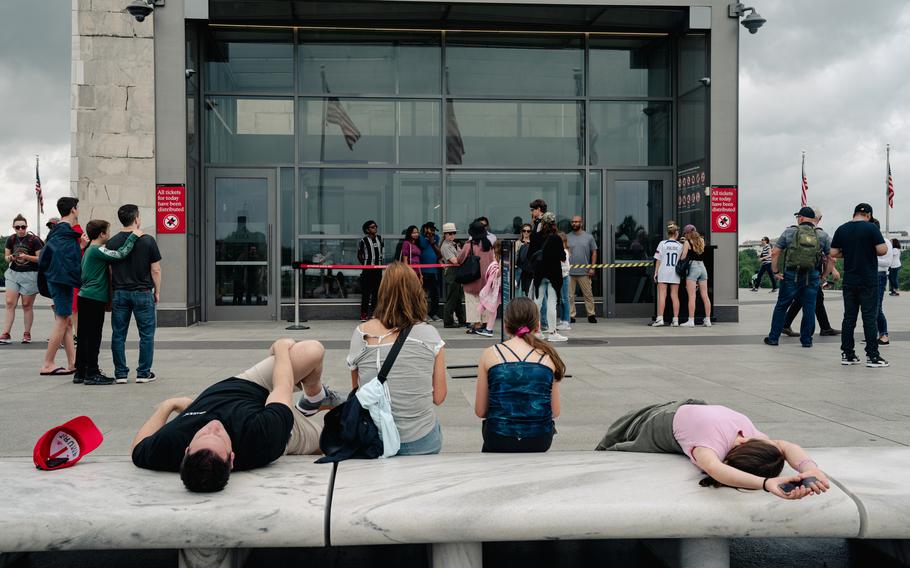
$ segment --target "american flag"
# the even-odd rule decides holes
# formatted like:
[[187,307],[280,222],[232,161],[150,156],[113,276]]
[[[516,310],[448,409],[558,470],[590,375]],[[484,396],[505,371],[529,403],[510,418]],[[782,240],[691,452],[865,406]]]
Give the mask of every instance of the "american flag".
[[890,157],[888,157],[887,166],[887,192],[888,204],[890,208],[894,208],[894,188],[892,175],[890,167]]
[[36,183],[35,188],[36,196],[38,203],[40,213],[44,214],[43,203],[43,196],[39,171],[38,160],[36,157]]
[[350,150],[353,150],[353,146],[361,137],[361,133],[343,107],[339,99],[335,97],[331,97],[327,99],[326,118],[326,122],[330,124],[335,124],[339,126],[342,132],[345,141]]
[[802,173],[801,196],[801,206],[804,207],[807,205],[807,196],[808,186],[807,177],[805,171],[805,154],[803,154],[802,161]]
[[463,163],[463,157],[465,154],[465,148],[463,139],[456,118],[454,108],[454,102],[451,100],[446,100],[446,155],[448,164],[459,165]]

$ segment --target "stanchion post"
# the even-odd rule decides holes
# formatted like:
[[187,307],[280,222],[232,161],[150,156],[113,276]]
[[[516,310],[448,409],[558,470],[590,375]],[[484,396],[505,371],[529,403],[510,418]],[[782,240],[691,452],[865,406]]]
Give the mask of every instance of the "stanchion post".
[[501,340],[503,343],[506,339],[506,334],[504,321],[506,308],[511,300],[513,293],[515,252],[514,239],[503,239],[501,243],[501,280],[501,301],[502,315],[500,327],[501,327]]
[[302,270],[299,265],[295,267],[294,278],[294,324],[286,327],[287,330],[306,330],[310,329],[309,327],[300,323],[299,311],[300,307],[299,305],[300,287],[300,271]]

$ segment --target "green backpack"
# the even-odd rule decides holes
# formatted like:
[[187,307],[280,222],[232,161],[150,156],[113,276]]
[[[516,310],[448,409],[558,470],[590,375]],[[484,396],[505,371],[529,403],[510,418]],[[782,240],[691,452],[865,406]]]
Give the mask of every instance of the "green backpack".
[[789,244],[785,251],[785,269],[800,270],[809,270],[817,268],[821,259],[821,245],[815,227],[807,225],[799,225],[793,239]]

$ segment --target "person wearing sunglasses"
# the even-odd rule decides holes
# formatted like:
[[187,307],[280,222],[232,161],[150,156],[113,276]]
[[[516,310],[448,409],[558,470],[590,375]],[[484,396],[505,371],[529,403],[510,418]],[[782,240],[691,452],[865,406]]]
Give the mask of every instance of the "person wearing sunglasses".
[[40,238],[28,231],[28,224],[23,214],[18,214],[13,221],[14,234],[8,237],[5,244],[4,256],[9,268],[5,271],[6,291],[5,296],[6,316],[3,330],[0,334],[0,344],[8,344],[12,342],[11,331],[15,318],[16,309],[21,297],[24,320],[24,329],[21,343],[26,344],[31,342],[31,329],[33,321],[33,304],[38,293],[37,274],[38,251],[44,246]]

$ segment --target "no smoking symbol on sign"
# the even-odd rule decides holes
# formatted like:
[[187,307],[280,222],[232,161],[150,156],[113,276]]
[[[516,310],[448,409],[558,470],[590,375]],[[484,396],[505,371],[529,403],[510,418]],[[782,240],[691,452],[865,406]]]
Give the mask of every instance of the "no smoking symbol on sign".
[[172,214],[168,214],[170,215],[165,216],[163,220],[164,226],[171,230],[176,229],[179,225],[179,220],[177,216]]
[[720,214],[717,219],[717,225],[721,228],[726,228],[730,226],[731,220],[729,216],[725,214]]

